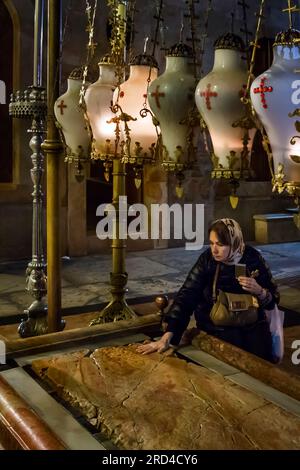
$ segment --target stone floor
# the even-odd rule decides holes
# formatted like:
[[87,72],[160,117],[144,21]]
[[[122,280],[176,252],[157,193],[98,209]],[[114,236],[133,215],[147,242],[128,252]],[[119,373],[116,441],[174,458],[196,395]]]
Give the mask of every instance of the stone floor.
[[[199,255],[199,251],[187,251],[183,248],[131,252],[127,254],[126,266],[129,277],[127,298],[132,303],[142,300],[153,301],[158,294],[174,294],[182,284],[189,270]],[[92,255],[86,257],[62,259],[62,305],[64,314],[95,310],[110,300],[110,293],[109,274],[111,267],[111,255]],[[279,285],[281,296],[281,307],[300,313],[300,242],[287,243],[256,246],[270,265],[273,274]],[[27,261],[22,261],[0,264],[0,323],[16,320],[22,315],[23,309],[29,306],[33,300],[25,289],[25,273]]]
[[[105,440],[105,436],[87,424],[78,410],[70,409],[65,402],[60,400],[49,386],[41,386],[41,381],[36,381],[30,370],[30,366],[34,360],[39,360],[77,351],[79,346],[74,344],[65,349],[58,348],[54,351],[31,353],[16,358],[14,365],[5,368],[0,374],[39,416],[62,441],[67,445],[68,449],[77,450],[100,450],[104,448],[110,450],[115,448],[110,440]],[[249,391],[257,396],[257,400],[267,401],[275,405],[299,418],[300,414],[300,403],[293,398],[283,393],[237,369],[190,345],[180,349],[181,357],[201,366],[209,371],[216,373],[218,377],[228,380],[236,386],[244,388],[244,394]],[[99,339],[99,343],[94,343],[92,348],[103,347],[120,346],[140,342],[148,338],[143,334],[139,333],[134,335],[124,336],[116,336],[107,340]],[[90,350],[90,344],[80,344],[80,349],[87,347]],[[285,437],[286,425],[279,436]],[[269,429],[267,435],[272,435],[273,430]],[[281,416],[282,410],[278,415]]]
[[[66,328],[74,328],[89,324],[98,308],[110,299],[109,275],[111,260],[110,254],[62,260],[62,281],[63,286],[62,297],[64,313],[68,315]],[[153,301],[159,293],[174,294],[183,282],[190,268],[199,256],[199,252],[187,251],[182,248],[128,253],[126,266],[129,275],[127,299],[136,306],[137,300],[141,301],[139,308],[148,308],[144,301]],[[37,384],[25,371],[24,366],[32,361],[32,356],[16,360],[18,365],[0,372],[37,413],[41,412],[43,417],[51,429],[64,433],[61,437],[70,449],[99,449],[104,442],[96,434],[90,435],[80,421],[76,421],[60,404],[42,390],[37,390]],[[256,246],[269,264],[281,291],[281,305],[287,314],[285,333],[286,353],[284,361],[279,367],[289,371],[294,375],[300,367],[292,364],[290,347],[293,340],[299,338],[300,320],[300,242]],[[17,334],[15,325],[8,325],[22,316],[22,310],[32,302],[31,296],[25,291],[25,272],[27,261],[21,262],[0,264],[0,316],[1,334],[15,339]],[[277,390],[266,390],[264,385],[238,371],[233,378],[235,382],[239,376],[241,380],[240,385],[264,397],[272,397],[271,401],[285,407],[295,405],[290,397],[282,397]],[[205,353],[198,351],[201,356],[201,365],[220,373],[220,362],[211,356],[207,357],[207,363],[203,362]],[[143,340],[143,338],[128,338],[124,344]],[[221,364],[224,375],[228,375],[228,365]],[[300,417],[299,405],[297,401],[297,412]],[[84,311],[91,312],[80,315],[76,314]],[[195,356],[189,358],[195,362]],[[63,427],[57,423],[64,423]],[[46,411],[51,408],[51,413]]]

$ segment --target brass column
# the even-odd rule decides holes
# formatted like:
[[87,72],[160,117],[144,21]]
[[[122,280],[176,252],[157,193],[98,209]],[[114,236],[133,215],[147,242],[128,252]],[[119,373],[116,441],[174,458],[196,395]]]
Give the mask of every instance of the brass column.
[[[127,215],[122,213],[122,208],[119,203],[119,198],[126,195],[126,176],[125,165],[122,161],[122,152],[113,158],[113,198],[112,203],[115,209],[114,232],[112,247],[112,271],[110,274],[112,300],[89,325],[92,325],[125,319],[131,319],[137,316],[135,312],[130,308],[125,299],[126,287],[128,276],[126,270],[126,239],[120,238],[120,226],[124,227],[124,220]],[[119,38],[120,42],[123,46],[123,50],[124,60],[126,57],[125,32],[126,13],[127,1],[121,0],[118,5],[119,27]],[[116,134],[116,148],[119,148],[119,131]]]
[[59,132],[55,124],[54,109],[54,104],[59,94],[59,63],[60,41],[60,26],[61,0],[48,0],[48,18],[47,85],[48,110],[47,127],[47,137],[42,146],[45,153],[47,164],[47,247],[48,301],[48,332],[54,332],[63,329],[65,323],[61,319],[61,278],[60,233],[60,174],[59,170],[61,157],[63,150],[63,146],[60,140]]
[[43,244],[43,235],[44,215],[43,208],[44,194],[43,190],[44,156],[41,150],[41,145],[43,141],[45,132],[45,121],[47,110],[45,91],[42,87],[43,23],[44,25],[44,0],[35,0],[34,37],[34,60],[33,85],[27,88],[24,92],[18,91],[12,94],[9,109],[10,115],[16,118],[31,119],[32,123],[28,132],[31,136],[29,145],[32,151],[31,159],[32,161],[32,168],[30,171],[33,187],[32,198],[32,258],[26,270],[26,289],[31,295],[35,299],[28,308],[24,310],[27,318],[23,318],[18,328],[18,332],[21,337],[28,337],[43,334],[47,331],[47,307],[45,301],[45,297],[47,293],[47,281],[45,273],[46,266],[45,262]]
[[[112,243],[112,264],[111,283],[113,287],[112,292],[113,296],[119,292],[123,297],[125,293],[125,286],[127,282],[127,274],[125,271],[126,239],[120,239],[119,236],[120,222],[124,215],[120,213],[119,196],[126,196],[126,177],[125,166],[118,158],[113,160],[113,195],[112,202],[116,212],[116,218],[114,232],[115,230],[115,236]],[[120,277],[119,282],[115,282],[117,277]],[[121,280],[122,276],[124,279],[124,286]]]
[[120,238],[120,227],[124,225],[124,220],[127,216],[121,211],[128,208],[120,207],[119,200],[119,196],[126,196],[126,177],[125,164],[121,162],[120,158],[113,159],[113,198],[112,203],[115,209],[115,217],[113,230],[114,236],[112,244],[112,271],[110,274],[111,291],[112,299],[111,301],[90,324],[91,325],[113,321],[124,320],[128,320],[137,317],[135,313],[126,302],[125,296],[128,277],[125,264],[126,258],[126,239]]

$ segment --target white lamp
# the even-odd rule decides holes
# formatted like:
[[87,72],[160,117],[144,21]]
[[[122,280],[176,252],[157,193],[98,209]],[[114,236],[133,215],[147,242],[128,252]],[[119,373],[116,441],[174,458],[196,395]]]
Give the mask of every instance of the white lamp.
[[91,158],[104,160],[113,159],[115,155],[115,124],[109,121],[115,116],[111,110],[114,90],[117,84],[116,68],[107,54],[99,63],[99,79],[94,83],[88,87],[85,96],[86,110],[92,131],[93,135]]
[[[251,99],[253,106],[267,133],[272,150],[274,167],[273,190],[281,193],[285,190],[292,195],[300,195],[300,140],[296,138],[291,140],[300,130],[298,121],[300,112],[299,106],[300,102],[300,77],[298,72],[300,68],[300,32],[292,28],[277,34],[273,47],[274,55],[273,62],[270,68],[254,80],[251,87]],[[298,125],[298,131],[294,128]]]
[[183,176],[182,172],[185,168],[189,167],[194,160],[195,149],[194,146],[194,133],[196,126],[192,122],[192,115],[194,107],[195,78],[193,74],[193,53],[191,48],[183,43],[179,43],[170,48],[166,55],[166,71],[151,83],[148,92],[148,98],[151,109],[158,121],[161,129],[162,147],[162,164],[167,171],[173,171],[177,173],[179,183],[176,189],[178,197],[182,196],[181,182]]
[[[148,106],[147,91],[149,84],[157,78],[158,68],[157,61],[151,56],[146,54],[136,55],[130,64],[130,73],[129,78],[116,89],[114,93],[114,102],[118,102],[123,112],[133,118],[129,123],[129,144],[124,146],[124,151],[123,162],[132,164],[135,171],[135,183],[138,188],[141,183],[141,176],[143,164],[154,162],[157,155],[157,147],[158,131],[153,122],[151,112],[147,113]],[[128,137],[123,129],[122,135],[123,141],[128,141]]]
[[56,100],[54,107],[55,116],[64,138],[66,153],[65,161],[71,163],[75,163],[78,175],[80,175],[81,167],[81,163],[86,161],[89,159],[90,151],[90,137],[87,130],[87,124],[84,117],[84,111],[79,104],[81,86],[82,86],[82,68],[77,68],[73,70],[68,79],[68,90]]
[[195,94],[196,104],[207,125],[211,137],[213,148],[212,159],[213,165],[212,178],[246,179],[249,175],[250,161],[250,153],[247,148],[251,146],[255,130],[248,130],[245,141],[245,128],[239,127],[239,123],[246,113],[245,106],[241,103],[241,98],[246,87],[247,79],[247,70],[246,65],[241,56],[244,46],[242,39],[235,34],[227,33],[216,40],[214,45],[215,51],[215,57],[213,69],[199,82]]

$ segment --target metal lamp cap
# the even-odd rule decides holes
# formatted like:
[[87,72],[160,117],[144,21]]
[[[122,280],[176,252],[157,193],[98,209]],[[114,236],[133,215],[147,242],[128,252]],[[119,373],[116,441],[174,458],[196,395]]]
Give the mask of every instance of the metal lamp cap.
[[193,58],[193,49],[189,46],[183,43],[178,43],[174,45],[167,50],[166,55],[168,57],[180,57]]
[[295,29],[289,28],[288,30],[282,31],[277,34],[274,42],[273,47],[279,45],[287,45],[292,46],[296,43],[300,41],[300,31]]
[[232,33],[227,33],[217,38],[214,44],[214,49],[229,49],[238,51],[243,52],[245,49],[245,45],[241,37],[238,36]]

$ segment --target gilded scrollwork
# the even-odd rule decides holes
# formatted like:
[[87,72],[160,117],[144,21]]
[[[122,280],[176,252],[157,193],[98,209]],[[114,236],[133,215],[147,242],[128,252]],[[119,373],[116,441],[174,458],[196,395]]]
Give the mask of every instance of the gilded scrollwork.
[[278,166],[277,171],[274,175],[273,179],[272,180],[273,186],[272,190],[273,192],[277,191],[280,195],[286,188],[284,180],[285,178],[284,169],[284,165],[281,163],[279,163]]

